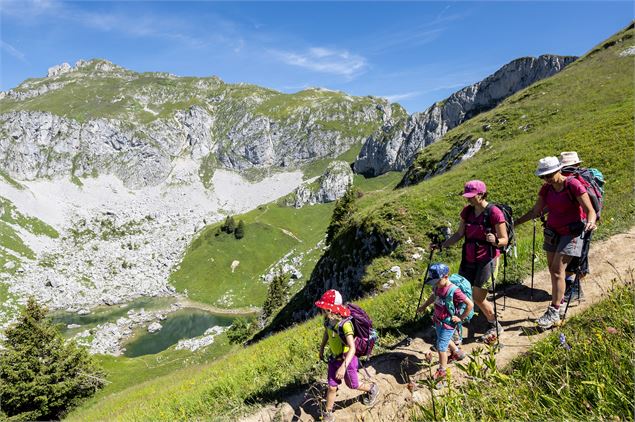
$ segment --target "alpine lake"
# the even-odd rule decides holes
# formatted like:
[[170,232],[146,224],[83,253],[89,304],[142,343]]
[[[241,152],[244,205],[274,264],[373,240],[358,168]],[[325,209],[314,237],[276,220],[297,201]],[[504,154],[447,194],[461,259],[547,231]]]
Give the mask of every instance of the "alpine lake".
[[[143,310],[147,312],[165,310],[165,319],[159,322],[163,328],[153,333],[149,333],[147,329],[148,323],[133,327],[133,334],[123,344],[125,351],[123,355],[127,357],[134,357],[158,353],[176,344],[181,340],[202,336],[208,328],[219,326],[225,328],[230,326],[235,318],[242,315],[223,313],[218,313],[192,307],[183,307],[174,311],[168,311],[171,305],[177,301],[173,298],[141,298],[124,305],[99,307],[92,310],[90,314],[82,315],[75,313],[59,311],[49,314],[50,318],[60,329],[64,337],[69,338],[85,330],[95,328],[97,325],[116,321],[120,318],[128,316],[128,312],[132,310],[137,311]],[[67,328],[72,324],[79,325],[79,327]]]

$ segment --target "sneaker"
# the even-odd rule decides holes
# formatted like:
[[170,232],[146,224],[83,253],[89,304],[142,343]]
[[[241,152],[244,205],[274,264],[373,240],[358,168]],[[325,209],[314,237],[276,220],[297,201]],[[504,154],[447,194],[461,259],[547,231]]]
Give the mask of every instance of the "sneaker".
[[322,413],[322,421],[327,422],[335,422],[336,418],[335,420],[334,412],[332,411],[326,411]]
[[489,323],[489,326],[487,332],[485,333],[486,337],[488,335],[494,335],[498,334],[499,335],[504,332],[504,329],[502,325],[497,321],[493,322],[495,323]]
[[549,328],[560,323],[560,319],[559,312],[557,309],[550,305],[544,315],[536,320],[536,324],[545,329]]
[[433,377],[434,380],[436,380],[440,381],[446,378],[447,374],[447,372],[445,368],[439,368],[436,372]]
[[365,405],[370,406],[374,404],[376,400],[379,393],[379,388],[377,384],[373,383],[369,391],[366,396],[365,398],[364,396],[363,402]]
[[448,363],[454,362],[455,361],[459,361],[463,360],[466,356],[466,353],[460,349],[457,349],[457,351],[451,354],[448,358]]
[[489,344],[495,341],[504,331],[504,329],[500,323],[497,321],[493,323],[489,323],[489,327],[487,331],[483,334],[484,335],[480,338],[482,342]]
[[559,309],[558,310],[559,318],[561,319],[565,317],[566,312],[567,308],[567,304],[566,300],[563,300],[560,305]]
[[435,388],[437,389],[441,389],[447,386],[447,379],[446,381],[447,374],[446,369],[439,368],[436,372],[433,378],[436,382]]

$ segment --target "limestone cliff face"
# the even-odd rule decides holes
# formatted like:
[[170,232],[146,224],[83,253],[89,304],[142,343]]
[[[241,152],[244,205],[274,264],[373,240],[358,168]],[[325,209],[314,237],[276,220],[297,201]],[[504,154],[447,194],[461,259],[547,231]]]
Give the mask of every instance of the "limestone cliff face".
[[213,174],[213,168],[224,168],[238,171],[273,167],[298,168],[317,159],[334,158],[361,141],[396,114],[406,116],[401,107],[378,98],[349,96],[343,93],[319,89],[308,89],[295,94],[283,94],[272,90],[244,84],[226,84],[217,78],[182,78],[163,73],[135,73],[103,60],[80,61],[73,67],[65,63],[50,69],[46,78],[28,80],[14,89],[0,94],[0,170],[19,180],[103,174],[115,174],[130,188],[158,185],[165,180],[178,156],[192,158],[200,164],[202,173]]
[[370,175],[379,175],[392,170],[404,170],[411,164],[415,155],[419,150],[443,137],[447,131],[459,125],[466,120],[482,112],[493,108],[506,98],[540,80],[555,74],[574,61],[577,57],[565,56],[543,55],[537,58],[527,57],[512,61],[482,81],[458,91],[443,101],[436,103],[425,111],[397,121],[390,125],[385,125],[367,139],[354,165],[355,172]]
[[298,187],[295,192],[295,196],[293,205],[298,209],[305,205],[313,205],[319,203],[325,203],[332,202],[342,197],[353,182],[353,173],[349,164],[344,161],[333,161],[328,167],[324,174],[318,178],[318,180],[312,183],[307,182]]

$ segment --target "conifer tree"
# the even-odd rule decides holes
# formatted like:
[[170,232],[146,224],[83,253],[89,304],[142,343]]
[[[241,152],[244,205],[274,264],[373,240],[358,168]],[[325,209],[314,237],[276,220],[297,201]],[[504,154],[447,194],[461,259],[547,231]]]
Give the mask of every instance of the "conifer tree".
[[238,238],[238,240],[243,238],[245,233],[245,225],[243,221],[244,220],[239,220],[238,224],[234,232],[234,235],[237,240]]
[[270,317],[273,313],[285,303],[287,299],[288,289],[289,274],[276,274],[269,286],[267,297],[263,306],[263,319],[265,320]]
[[0,350],[0,402],[2,411],[5,415],[17,420],[45,420],[61,418],[67,410],[76,405],[83,399],[94,394],[104,383],[102,370],[96,366],[92,358],[84,348],[78,347],[74,341],[65,341],[59,331],[46,316],[46,310],[31,297],[16,323],[5,330],[6,340],[3,341],[4,350]]
[[332,216],[331,221],[327,229],[326,244],[329,245],[343,226],[346,221],[356,210],[355,199],[359,196],[359,191],[351,185],[347,190],[343,197],[337,200]]
[[235,231],[236,225],[235,221],[233,217],[234,216],[228,216],[226,220],[226,227],[225,229],[226,233],[231,234]]

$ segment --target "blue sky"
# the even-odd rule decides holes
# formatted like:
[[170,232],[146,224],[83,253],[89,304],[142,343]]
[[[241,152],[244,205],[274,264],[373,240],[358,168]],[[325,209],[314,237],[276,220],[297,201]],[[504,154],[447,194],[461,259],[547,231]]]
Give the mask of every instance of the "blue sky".
[[79,59],[103,58],[135,71],[165,71],[181,76],[218,76],[226,82],[246,82],[291,93],[314,86],[344,91],[350,94],[381,96],[402,104],[410,113],[423,110],[457,90],[480,80],[515,58],[544,54],[581,55],[628,24],[634,15],[632,1],[573,2],[476,2],[472,1],[436,2],[246,2],[90,1],[66,2],[47,0],[0,0],[1,30],[0,90],[8,90],[30,77],[43,77],[51,66],[64,62],[73,64]]

